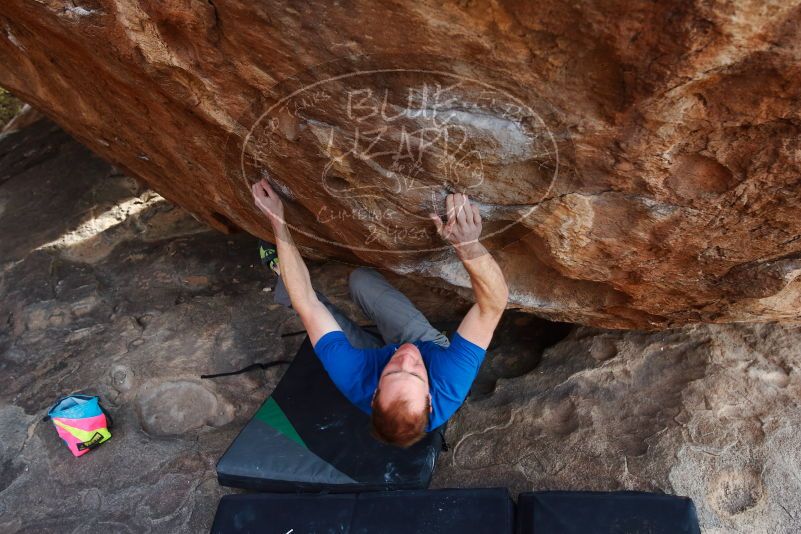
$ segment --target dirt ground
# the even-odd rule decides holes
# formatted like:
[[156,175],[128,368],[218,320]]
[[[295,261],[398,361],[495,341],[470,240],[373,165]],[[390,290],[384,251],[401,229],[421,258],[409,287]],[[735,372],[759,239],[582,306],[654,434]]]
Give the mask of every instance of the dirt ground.
[[[0,396],[0,532],[83,532],[97,528],[113,532],[207,532],[220,496],[231,491],[218,486],[213,464],[281,377],[281,368],[210,381],[198,379],[200,375],[293,356],[302,337],[294,313],[272,303],[271,278],[257,262],[254,238],[243,234],[228,236],[214,232],[96,157],[46,120],[0,139]],[[705,532],[788,533],[801,531],[801,379],[801,327],[784,325],[699,326],[656,333],[606,331],[553,323],[509,311],[467,402],[447,429],[451,450],[440,457],[433,486],[506,486],[513,492],[535,489],[647,490],[682,494],[694,498]],[[112,440],[83,458],[74,459],[42,416],[58,396],[76,391],[99,395],[116,420]],[[392,278],[432,320],[457,320],[469,304],[451,293],[406,280]],[[347,297],[348,265],[311,263],[314,284],[354,316],[364,321]]]

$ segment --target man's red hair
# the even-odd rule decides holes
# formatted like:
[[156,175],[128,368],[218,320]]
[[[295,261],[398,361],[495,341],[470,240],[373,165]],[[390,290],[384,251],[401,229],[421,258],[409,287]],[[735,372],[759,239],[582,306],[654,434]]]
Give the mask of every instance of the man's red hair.
[[409,402],[403,398],[390,402],[387,406],[383,406],[379,400],[380,390],[377,389],[372,408],[371,425],[371,431],[374,437],[380,441],[403,448],[407,448],[421,440],[425,435],[429,420],[430,406],[427,398],[423,411],[413,411],[409,409]]

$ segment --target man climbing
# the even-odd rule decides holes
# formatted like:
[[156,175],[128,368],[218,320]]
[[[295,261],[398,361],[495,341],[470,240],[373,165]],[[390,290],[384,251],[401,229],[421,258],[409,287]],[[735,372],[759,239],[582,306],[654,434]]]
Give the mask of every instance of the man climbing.
[[334,383],[349,400],[371,416],[372,432],[379,440],[402,447],[407,447],[417,442],[429,431],[437,428],[456,412],[467,396],[507,302],[508,289],[499,266],[479,240],[482,226],[478,208],[463,194],[449,194],[446,199],[446,222],[437,215],[431,215],[439,235],[451,243],[469,275],[476,300],[450,340],[432,326],[410,301],[374,269],[358,268],[351,273],[349,283],[351,295],[377,327],[383,340],[359,327],[312,287],[308,270],[292,239],[284,217],[283,203],[265,179],[251,186],[255,204],[270,220],[277,243],[277,251],[268,244],[260,244],[261,261],[269,266],[280,276],[275,290],[275,301],[292,307],[300,316],[316,353]]

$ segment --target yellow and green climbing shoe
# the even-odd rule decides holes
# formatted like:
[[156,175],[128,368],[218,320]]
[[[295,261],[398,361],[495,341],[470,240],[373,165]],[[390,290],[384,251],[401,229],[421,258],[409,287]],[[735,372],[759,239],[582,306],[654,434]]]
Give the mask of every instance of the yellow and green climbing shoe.
[[277,254],[277,250],[274,244],[261,240],[259,242],[259,254],[261,263],[273,271],[276,275],[280,276],[279,262]]

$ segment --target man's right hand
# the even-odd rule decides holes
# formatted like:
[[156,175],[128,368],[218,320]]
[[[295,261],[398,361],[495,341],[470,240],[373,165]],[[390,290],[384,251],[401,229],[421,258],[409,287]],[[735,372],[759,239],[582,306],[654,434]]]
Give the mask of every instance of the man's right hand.
[[284,208],[283,203],[279,196],[272,188],[265,178],[251,186],[253,198],[258,209],[268,217],[273,225],[279,224],[283,224],[284,220]]
[[281,268],[281,276],[293,307],[300,317],[313,345],[327,332],[342,330],[327,308],[318,299],[312,286],[307,268],[299,252],[292,239],[289,227],[285,224],[283,202],[267,181],[263,179],[252,186],[252,192],[255,204],[268,218],[272,224]]

